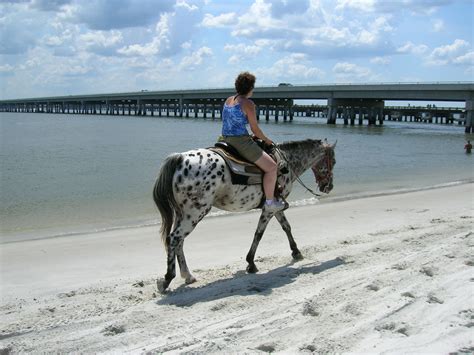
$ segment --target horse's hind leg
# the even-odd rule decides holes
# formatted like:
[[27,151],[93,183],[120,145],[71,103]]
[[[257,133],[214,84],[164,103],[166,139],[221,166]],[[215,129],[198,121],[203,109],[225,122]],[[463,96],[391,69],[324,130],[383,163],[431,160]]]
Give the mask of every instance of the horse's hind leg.
[[196,210],[185,215],[184,218],[176,222],[176,227],[167,239],[167,272],[164,279],[157,281],[158,290],[162,293],[167,289],[169,285],[176,275],[176,258],[180,267],[181,276],[184,278],[186,283],[189,284],[195,282],[196,280],[189,271],[184,254],[183,246],[185,238],[191,233],[202,218],[210,211],[211,207],[207,207],[203,204],[201,209],[196,208]]
[[254,273],[259,272],[254,262],[254,259],[257,248],[260,241],[269,222],[273,216],[273,214],[268,212],[262,211],[256,231],[254,237],[251,247],[246,257],[247,263],[248,261],[247,272]]
[[173,279],[175,278],[176,274],[176,251],[177,247],[184,237],[180,236],[180,228],[176,228],[166,239],[167,268],[167,271],[165,275],[164,279],[157,280],[157,285],[159,292],[164,293]]
[[188,268],[185,257],[183,248],[184,240],[178,245],[178,246],[176,254],[177,255],[178,265],[179,263],[181,277],[185,279],[185,284],[190,284],[196,282],[196,278],[191,274]]
[[281,211],[277,213],[276,212],[275,216],[283,229],[287,235],[291,250],[292,250],[292,256],[294,260],[301,260],[304,258],[303,257],[297,246],[297,245],[292,235],[291,228],[291,227],[283,211]]

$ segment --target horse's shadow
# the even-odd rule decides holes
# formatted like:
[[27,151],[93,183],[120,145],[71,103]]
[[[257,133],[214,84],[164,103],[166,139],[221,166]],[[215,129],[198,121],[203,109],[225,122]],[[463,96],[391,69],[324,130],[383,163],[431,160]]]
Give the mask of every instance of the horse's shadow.
[[200,287],[189,287],[184,285],[169,293],[156,302],[160,305],[172,305],[182,307],[188,307],[201,302],[208,302],[233,296],[266,295],[271,294],[273,290],[294,282],[299,275],[306,274],[317,274],[336,267],[345,264],[344,260],[340,258],[336,258],[317,265],[310,264],[297,268],[289,267],[293,264],[289,264],[261,274],[248,274],[243,271],[236,272],[232,277],[215,281]]

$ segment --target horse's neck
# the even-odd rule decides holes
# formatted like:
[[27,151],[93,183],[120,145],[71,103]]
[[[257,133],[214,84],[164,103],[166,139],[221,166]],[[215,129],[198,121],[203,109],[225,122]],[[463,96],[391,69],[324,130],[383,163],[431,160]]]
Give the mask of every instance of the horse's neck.
[[294,180],[301,175],[307,170],[311,167],[315,165],[324,155],[324,148],[323,144],[310,143],[302,144],[297,144],[300,142],[295,142],[295,144],[288,144],[282,147],[281,149],[285,154],[291,170],[293,174],[292,178]]

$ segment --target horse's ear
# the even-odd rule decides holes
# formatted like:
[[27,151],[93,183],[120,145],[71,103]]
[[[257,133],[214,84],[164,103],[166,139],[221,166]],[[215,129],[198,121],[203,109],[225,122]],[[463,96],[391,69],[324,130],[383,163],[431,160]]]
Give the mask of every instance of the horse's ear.
[[334,150],[337,144],[337,139],[334,144],[333,143],[332,147]]

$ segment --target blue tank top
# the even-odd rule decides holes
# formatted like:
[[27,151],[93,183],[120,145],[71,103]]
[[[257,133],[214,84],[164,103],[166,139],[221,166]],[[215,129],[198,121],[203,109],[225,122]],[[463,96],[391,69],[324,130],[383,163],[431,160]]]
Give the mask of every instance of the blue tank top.
[[248,132],[246,126],[248,124],[248,120],[241,108],[240,102],[238,104],[231,106],[224,104],[222,115],[223,126],[222,127],[222,136],[237,136],[248,135]]

